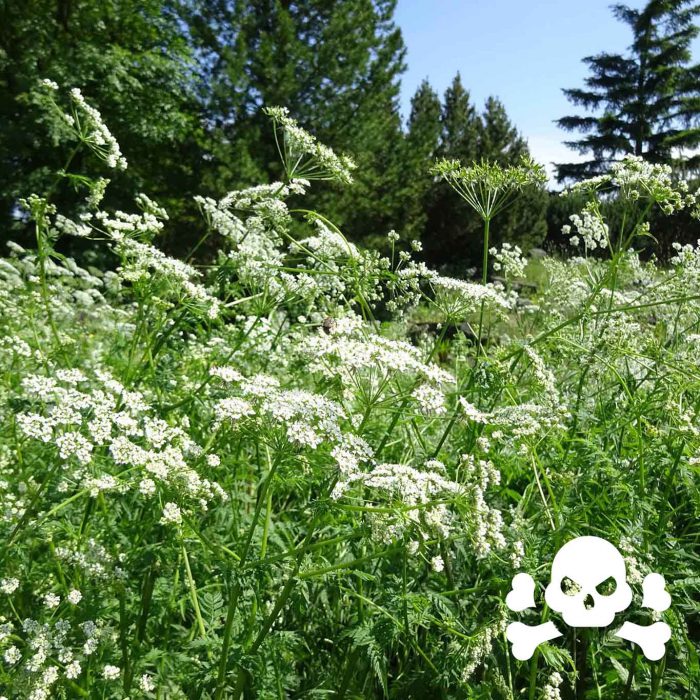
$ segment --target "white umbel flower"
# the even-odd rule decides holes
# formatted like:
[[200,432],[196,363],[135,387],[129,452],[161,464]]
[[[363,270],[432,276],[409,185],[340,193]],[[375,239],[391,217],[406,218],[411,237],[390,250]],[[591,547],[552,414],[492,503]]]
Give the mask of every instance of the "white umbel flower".
[[112,665],[105,665],[102,672],[102,677],[106,680],[117,680],[120,676],[120,671],[119,667]]
[[175,503],[169,502],[164,505],[161,521],[164,524],[181,524],[182,520],[181,510]]

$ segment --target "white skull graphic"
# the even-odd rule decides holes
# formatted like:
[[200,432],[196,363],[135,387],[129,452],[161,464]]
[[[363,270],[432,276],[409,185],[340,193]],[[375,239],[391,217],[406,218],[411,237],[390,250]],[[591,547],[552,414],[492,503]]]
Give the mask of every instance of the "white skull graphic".
[[[583,536],[570,541],[563,546],[557,553],[552,564],[551,580],[545,591],[545,601],[555,611],[561,613],[566,624],[573,627],[603,627],[612,623],[616,614],[626,609],[632,601],[632,591],[626,580],[626,571],[624,559],[618,550],[610,543],[602,538],[591,536]],[[607,595],[597,589],[609,579],[614,579],[614,589]],[[575,592],[564,590],[565,579],[570,579],[579,590]]]

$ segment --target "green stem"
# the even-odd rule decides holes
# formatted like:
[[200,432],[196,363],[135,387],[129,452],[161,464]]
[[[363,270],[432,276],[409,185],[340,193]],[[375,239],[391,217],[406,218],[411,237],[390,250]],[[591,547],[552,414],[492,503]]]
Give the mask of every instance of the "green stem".
[[[219,662],[215,695],[215,700],[221,700],[225,687],[225,680],[227,661],[231,643],[232,629],[239,598],[242,590],[242,585],[239,579],[234,586],[229,599],[223,637],[221,655]],[[280,461],[276,459],[271,465],[268,474],[263,483],[251,524],[250,524],[238,567],[239,573],[243,571],[246,564],[252,540],[262,508],[263,503],[267,502],[267,494]]]
[[[488,281],[488,260],[489,248],[490,226],[490,218],[484,218],[483,245],[482,276],[482,284],[486,285]],[[482,344],[483,325],[485,308],[485,299],[481,299],[477,338],[477,351],[474,369],[475,370],[478,364],[479,358],[481,353],[487,354]]]
[[266,513],[263,527],[263,531],[260,554],[260,560],[264,559],[266,554],[270,523],[271,523],[272,507],[272,490],[268,489],[266,501]]
[[665,668],[665,658],[663,658],[658,666],[654,667],[653,677],[652,682],[651,690],[649,700],[656,700],[661,684]]
[[187,552],[183,542],[181,546],[188,584],[197,623],[200,634],[202,638],[206,638],[207,636],[198,600],[196,585],[193,578]]
[[622,696],[622,700],[628,700],[633,682],[639,652],[639,648],[635,643],[629,670],[628,672],[628,676]]
[[343,675],[342,680],[336,695],[336,700],[344,700],[351,681],[357,672],[357,662],[359,654],[360,653],[358,648],[354,648],[348,656],[345,670]]
[[126,591],[121,590],[119,600],[119,625],[120,631],[119,633],[122,656],[122,661],[121,665],[124,671],[124,678],[123,687],[125,695],[129,695],[132,678],[132,671],[130,663],[129,645],[127,636],[128,626],[126,607]]
[[43,228],[40,222],[43,220],[43,210],[41,215],[37,217],[35,228],[37,247],[37,252],[39,263],[39,279],[42,299],[52,336],[58,349],[65,358],[65,353],[51,308],[47,282],[46,269],[46,261],[48,254],[45,249]]
[[528,700],[535,700],[535,698],[537,687],[537,676],[539,651],[540,650],[536,649],[532,657],[530,664],[529,687]]
[[135,640],[138,645],[145,639],[146,626],[150,609],[156,576],[156,560],[154,556],[151,562],[142,587],[141,604],[141,610],[137,626]]

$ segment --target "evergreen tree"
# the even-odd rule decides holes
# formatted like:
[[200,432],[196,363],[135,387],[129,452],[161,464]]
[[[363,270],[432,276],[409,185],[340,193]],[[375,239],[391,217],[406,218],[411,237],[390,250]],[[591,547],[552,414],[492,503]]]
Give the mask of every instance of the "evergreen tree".
[[406,206],[403,230],[409,238],[420,237],[426,223],[429,196],[434,185],[434,179],[429,170],[429,165],[436,157],[440,146],[441,126],[441,105],[439,97],[426,79],[418,88],[411,101],[411,111],[407,126],[405,168],[405,190]]
[[[453,263],[460,267],[477,260],[479,243],[477,239],[480,223],[467,205],[445,181],[435,183],[428,198],[426,227],[422,238],[425,258],[433,265]],[[445,93],[442,107],[440,143],[436,156],[456,159],[468,164],[477,158],[479,134],[479,117],[462,82],[458,72],[452,83]],[[431,164],[426,162],[425,169]]]
[[[99,108],[131,166],[114,177],[107,194],[110,206],[133,208],[133,195],[141,189],[170,208],[176,220],[183,192],[192,191],[198,179],[200,120],[190,76],[191,54],[183,35],[175,3],[159,0],[104,0],[98,3],[88,0],[39,0],[30,3],[12,2],[1,4],[0,23],[0,226],[6,233],[13,223],[19,197],[47,191],[66,158],[66,150],[52,147],[41,110],[34,109],[29,96],[42,78],[52,79],[65,90],[79,86],[89,101]],[[69,212],[76,195],[64,181],[54,196],[63,212]],[[90,172],[90,159],[72,166],[84,172]]]
[[572,103],[591,111],[599,111],[598,116],[568,116],[558,120],[559,126],[568,131],[580,131],[587,135],[566,144],[581,154],[590,154],[591,158],[583,163],[558,165],[558,179],[587,177],[606,170],[610,162],[626,154],[634,154],[656,162],[672,163],[689,171],[700,167],[700,156],[683,156],[683,149],[695,149],[700,143],[700,64],[691,65],[690,44],[700,31],[694,20],[700,8],[690,0],[651,0],[640,10],[623,5],[613,5],[614,15],[631,28],[633,41],[626,55],[605,53],[584,58],[592,74],[585,80],[586,88],[563,90]]
[[207,121],[211,124],[214,158],[207,184],[213,193],[279,176],[276,149],[268,119],[261,113],[262,106],[279,105],[288,107],[292,115],[334,149],[348,152],[357,161],[356,184],[345,191],[324,192],[321,184],[312,190],[312,204],[321,208],[357,238],[383,231],[399,219],[403,202],[399,200],[403,154],[400,116],[398,110],[399,76],[403,69],[404,47],[400,32],[392,22],[396,0],[298,0],[219,0],[213,3],[195,3],[190,24],[201,55],[200,72],[203,84],[212,85],[212,95],[207,104]]
[[515,164],[524,156],[528,154],[528,148],[526,142],[517,131],[508,117],[504,106],[496,97],[489,97],[486,102],[483,114],[478,126],[479,142],[479,155],[500,165],[505,166]]
[[442,132],[440,156],[454,158],[467,162],[474,160],[478,154],[479,118],[475,107],[471,104],[469,92],[463,86],[459,72],[458,72],[449,88],[445,92],[442,116]]

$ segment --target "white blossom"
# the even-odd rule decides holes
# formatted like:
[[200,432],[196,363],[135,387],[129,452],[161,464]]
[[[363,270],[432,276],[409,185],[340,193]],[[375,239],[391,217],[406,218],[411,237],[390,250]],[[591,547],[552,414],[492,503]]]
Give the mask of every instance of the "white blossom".
[[15,592],[18,588],[20,584],[19,580],[16,578],[9,578],[7,579],[3,579],[0,582],[0,589],[4,594],[10,595]]
[[58,607],[60,603],[60,596],[53,593],[47,593],[43,599],[45,606],[50,609]]
[[181,524],[182,520],[181,510],[175,503],[169,502],[164,505],[161,521],[164,524]]
[[102,671],[102,677],[106,680],[115,680],[119,678],[121,674],[119,667],[112,665],[105,665]]

